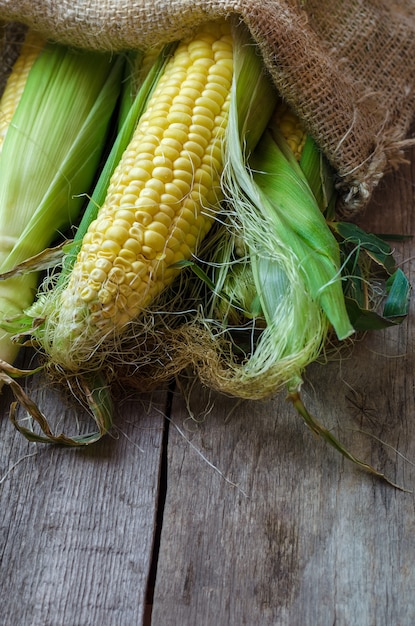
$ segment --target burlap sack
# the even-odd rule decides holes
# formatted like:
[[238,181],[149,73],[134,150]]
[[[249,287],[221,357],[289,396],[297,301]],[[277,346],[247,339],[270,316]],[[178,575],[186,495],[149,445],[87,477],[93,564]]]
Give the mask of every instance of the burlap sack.
[[364,206],[382,175],[402,160],[406,137],[414,115],[415,95],[415,0],[62,0],[0,0],[0,20],[19,22],[30,26],[59,41],[83,47],[118,50],[137,47],[144,48],[158,42],[168,42],[182,37],[202,21],[235,14],[244,20],[261,49],[266,63],[279,90],[304,120],[308,128],[337,171],[342,210],[352,213]]

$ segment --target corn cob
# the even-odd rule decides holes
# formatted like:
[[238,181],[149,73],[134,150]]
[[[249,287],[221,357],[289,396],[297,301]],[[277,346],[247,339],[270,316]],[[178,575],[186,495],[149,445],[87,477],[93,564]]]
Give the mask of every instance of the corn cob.
[[35,61],[38,57],[45,44],[44,38],[36,32],[29,30],[26,35],[17,59],[13,66],[12,71],[8,79],[0,101],[0,151],[3,144],[6,133],[23,93],[29,73]]
[[[37,37],[29,32],[25,43],[9,78],[1,107],[5,112],[3,130],[4,140],[1,151],[0,168],[0,274],[8,273],[31,257],[40,253],[52,242],[60,230],[72,224],[77,217],[84,202],[82,194],[87,192],[95,173],[110,119],[119,93],[122,64],[120,59],[112,61],[109,54],[82,53],[54,44],[47,43],[42,47]],[[33,302],[39,273],[26,269],[23,275],[15,275],[0,282],[0,313],[3,321],[19,314]],[[12,342],[8,332],[0,332],[0,358],[12,363],[19,347]],[[13,106],[11,102],[14,93],[17,99]],[[16,81],[20,85],[16,91],[13,87]]]
[[302,123],[298,116],[294,113],[286,103],[282,102],[276,107],[271,123],[277,128],[284,138],[289,146],[297,162],[300,162],[303,152],[307,135]]
[[68,284],[61,297],[59,326],[55,329],[56,341],[61,345],[70,332],[70,340],[81,337],[96,347],[108,333],[118,332],[148,306],[179,272],[178,262],[190,258],[211,227],[221,195],[220,181],[223,165],[223,142],[226,130],[233,71],[233,46],[230,27],[225,23],[205,26],[196,37],[180,43],[162,75],[144,113],[140,119],[133,137],[112,177],[104,204],[86,234]]

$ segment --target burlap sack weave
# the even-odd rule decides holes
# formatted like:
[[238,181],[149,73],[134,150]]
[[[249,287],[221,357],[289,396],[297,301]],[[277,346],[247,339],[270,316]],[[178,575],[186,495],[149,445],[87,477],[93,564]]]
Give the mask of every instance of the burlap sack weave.
[[144,48],[158,42],[165,43],[182,37],[203,21],[236,14],[246,23],[262,51],[266,63],[279,90],[304,120],[308,129],[332,163],[337,173],[343,211],[352,213],[364,206],[382,175],[403,158],[405,142],[415,111],[415,0],[80,0],[0,0],[0,20],[19,22],[30,26],[59,41],[87,48],[120,50],[137,47]]

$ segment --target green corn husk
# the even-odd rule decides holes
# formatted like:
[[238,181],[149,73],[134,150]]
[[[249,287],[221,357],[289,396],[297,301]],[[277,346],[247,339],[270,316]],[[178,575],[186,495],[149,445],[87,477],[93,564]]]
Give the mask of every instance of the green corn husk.
[[[340,270],[340,253],[338,245],[324,218],[301,170],[293,166],[297,163],[286,156],[281,149],[282,141],[277,143],[266,133],[251,164],[254,171],[253,178],[262,212],[273,232],[277,233],[278,245],[281,249],[291,250],[294,256],[290,263],[294,262],[298,271],[295,288],[303,282],[312,299],[320,305],[334,329],[338,338],[342,340],[353,334],[354,330],[348,318],[342,290]],[[274,305],[271,300],[268,307],[272,309]]]
[[[21,99],[6,134],[0,157],[0,273],[3,279],[0,283],[0,313],[6,328],[8,319],[21,314],[33,302],[39,276],[36,265],[31,271],[29,259],[43,251],[63,230],[75,224],[95,176],[119,93],[124,59],[113,55],[80,51],[48,42],[30,70]],[[11,363],[17,354],[18,344],[12,342],[8,330],[4,330],[0,336],[0,359]],[[25,270],[9,278],[9,272],[23,263]]]

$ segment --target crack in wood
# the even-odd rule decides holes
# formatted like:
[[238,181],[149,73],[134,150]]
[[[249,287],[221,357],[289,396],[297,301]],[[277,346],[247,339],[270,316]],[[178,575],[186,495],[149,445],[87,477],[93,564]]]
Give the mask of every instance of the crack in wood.
[[158,564],[164,512],[167,493],[168,450],[169,435],[173,396],[175,384],[172,382],[168,389],[166,400],[165,416],[163,426],[162,449],[160,460],[160,473],[156,515],[152,555],[146,592],[146,596],[144,612],[143,626],[151,626],[151,619]]

